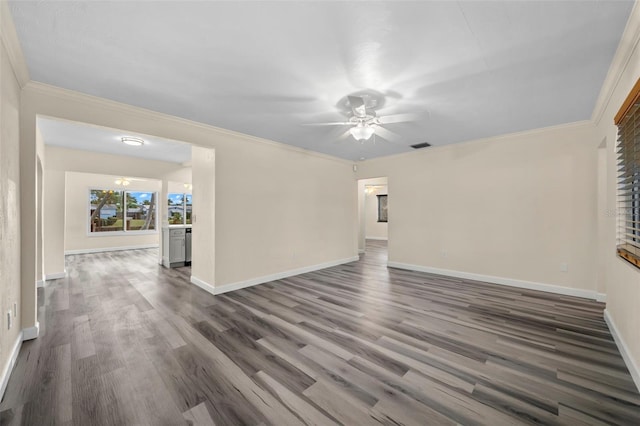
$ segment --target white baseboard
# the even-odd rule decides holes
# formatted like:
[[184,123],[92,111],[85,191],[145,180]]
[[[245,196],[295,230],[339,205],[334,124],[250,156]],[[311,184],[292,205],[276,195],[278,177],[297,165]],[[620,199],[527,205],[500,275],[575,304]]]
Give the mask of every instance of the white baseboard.
[[24,333],[20,332],[14,345],[10,353],[10,356],[7,364],[5,365],[0,378],[0,400],[2,400],[5,391],[10,377],[18,356],[23,340],[23,334]]
[[24,341],[31,340],[37,338],[39,334],[39,322],[37,322],[34,326],[26,328],[22,330],[22,337]]
[[374,237],[366,236],[365,239],[368,240],[375,240],[386,241],[389,239],[386,237]]
[[487,282],[495,284],[541,291],[590,299],[595,300],[599,298],[606,298],[606,295],[590,290],[578,289],[549,284],[528,281],[501,277],[436,268],[390,261],[387,264],[388,267],[442,275],[471,280]]
[[285,271],[270,275],[255,278],[248,280],[237,282],[218,287],[208,285],[210,284],[204,283],[210,288],[206,288],[194,282],[192,276],[192,282],[200,287],[213,294],[216,295],[249,287],[264,283],[319,270],[347,263],[354,262],[359,260],[359,256],[355,256],[347,258],[332,261],[291,270]]
[[604,309],[604,319],[607,324],[617,346],[627,367],[638,390],[640,391],[640,368],[636,364],[628,347],[625,342],[608,310]]
[[365,253],[365,249],[359,249],[358,252],[359,254],[363,254]]
[[212,294],[216,294],[215,291],[215,287],[211,284],[204,281],[192,275],[190,278],[191,283]]
[[37,280],[36,282],[36,286],[37,288],[41,288],[44,287],[45,281],[43,280]]
[[117,251],[132,250],[153,248],[157,248],[160,246],[157,244],[148,244],[144,245],[139,245],[127,246],[113,247],[95,248],[83,249],[69,250],[65,250],[65,255],[82,254],[98,253],[105,252]]
[[606,303],[606,294],[602,293],[596,293],[596,301],[604,303]]
[[57,279],[61,279],[66,277],[66,270],[64,271],[59,273],[47,274],[45,276],[45,281],[53,280]]

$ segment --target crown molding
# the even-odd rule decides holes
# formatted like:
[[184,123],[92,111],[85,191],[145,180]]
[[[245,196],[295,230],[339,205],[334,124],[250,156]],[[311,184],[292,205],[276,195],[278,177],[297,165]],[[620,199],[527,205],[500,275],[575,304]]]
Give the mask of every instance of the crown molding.
[[634,2],[634,4],[617,49],[608,71],[601,89],[592,114],[591,120],[596,126],[600,123],[613,95],[637,48],[640,40],[640,9],[639,2]]
[[[167,122],[180,126],[194,128],[224,137],[231,137],[262,145],[268,145],[305,155],[333,161],[351,166],[353,161],[344,159],[294,146],[218,127],[159,112],[154,111],[107,99],[35,81],[31,81],[22,89],[26,92],[37,95],[48,96],[67,101],[71,101],[83,104],[89,107],[96,107],[109,110],[143,119]],[[204,146],[187,140],[183,141],[207,148],[216,148],[211,146]],[[160,134],[155,136],[164,137]],[[52,118],[61,118],[53,116]]]
[[23,54],[7,1],[3,0],[0,3],[0,38],[9,58],[9,60],[15,76],[20,86],[23,87],[30,81],[27,65]]
[[[552,132],[557,132],[584,127],[594,127],[592,121],[588,120],[579,121],[522,131],[483,138],[451,143],[443,145],[437,145],[427,148],[410,151],[387,156],[379,157],[357,162],[361,164],[378,161],[426,154],[435,150],[457,149],[471,144],[491,142],[496,142],[507,139],[515,138],[519,138]],[[358,175],[358,179],[369,178],[364,175]],[[370,178],[379,177],[377,175]]]

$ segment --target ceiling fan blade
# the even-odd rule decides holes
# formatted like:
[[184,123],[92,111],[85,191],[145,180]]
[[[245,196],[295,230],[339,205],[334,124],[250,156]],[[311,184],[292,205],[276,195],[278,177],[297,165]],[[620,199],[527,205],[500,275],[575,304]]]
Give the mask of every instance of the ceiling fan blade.
[[392,143],[395,143],[402,144],[402,137],[395,133],[390,131],[384,127],[378,126],[375,130],[375,135],[379,136]]
[[363,97],[355,96],[348,96],[349,103],[352,109],[355,116],[360,117],[366,117],[366,109],[365,102]]
[[413,113],[407,113],[403,114],[396,114],[384,116],[379,116],[377,121],[383,124],[390,124],[403,122],[416,121],[421,117],[417,114]]
[[350,129],[348,129],[345,131],[338,137],[332,142],[335,143],[341,142],[347,139],[350,135]]
[[304,123],[301,125],[308,126],[330,126],[349,125],[353,125],[353,123],[347,122],[327,122],[325,123]]

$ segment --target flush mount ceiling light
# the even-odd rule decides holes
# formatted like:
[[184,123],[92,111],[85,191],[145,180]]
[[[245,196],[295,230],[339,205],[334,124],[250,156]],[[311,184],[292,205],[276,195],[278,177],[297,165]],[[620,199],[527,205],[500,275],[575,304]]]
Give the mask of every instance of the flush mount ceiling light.
[[117,185],[128,186],[131,182],[126,178],[122,177],[115,180],[115,184]]
[[124,143],[128,145],[135,146],[141,146],[145,144],[144,140],[140,138],[134,137],[122,137],[121,140]]
[[370,139],[374,133],[376,129],[372,126],[367,124],[359,124],[349,129],[350,134],[358,141],[362,141]]

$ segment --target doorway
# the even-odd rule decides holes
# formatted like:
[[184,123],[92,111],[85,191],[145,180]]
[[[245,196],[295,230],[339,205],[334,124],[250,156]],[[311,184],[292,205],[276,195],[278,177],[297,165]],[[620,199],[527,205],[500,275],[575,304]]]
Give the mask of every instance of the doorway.
[[388,206],[389,200],[388,181],[388,177],[378,177],[358,180],[358,212],[359,220],[358,245],[359,253],[364,253],[374,248],[378,253],[382,247],[386,250],[389,237],[388,227],[389,223],[389,213]]
[[44,267],[43,228],[43,168],[41,160],[39,156],[37,156],[36,175],[36,283],[37,287],[44,287]]

